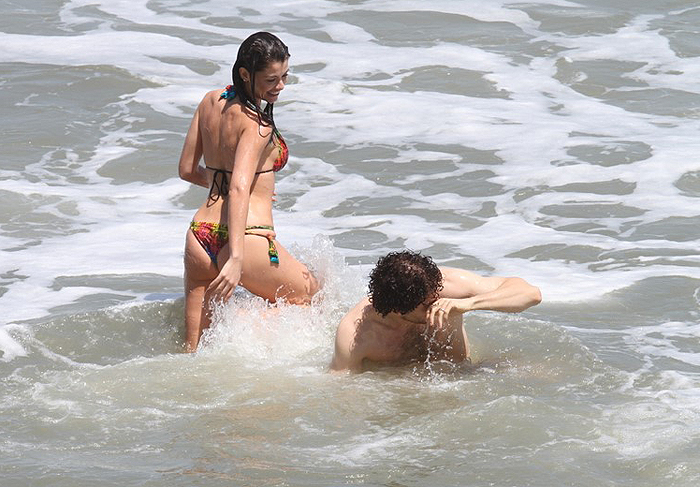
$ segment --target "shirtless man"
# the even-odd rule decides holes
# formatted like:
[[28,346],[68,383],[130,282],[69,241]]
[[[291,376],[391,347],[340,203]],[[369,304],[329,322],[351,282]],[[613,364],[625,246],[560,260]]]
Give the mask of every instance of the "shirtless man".
[[454,268],[438,267],[431,258],[411,251],[392,252],[380,259],[370,275],[369,294],[341,320],[336,334],[334,355],[330,366],[332,371],[362,371],[372,363],[379,365],[402,365],[421,360],[445,360],[457,363],[470,360],[469,342],[462,321],[463,313],[474,310],[489,310],[505,312],[520,312],[541,302],[541,295],[538,288],[517,277],[482,277],[471,272]]

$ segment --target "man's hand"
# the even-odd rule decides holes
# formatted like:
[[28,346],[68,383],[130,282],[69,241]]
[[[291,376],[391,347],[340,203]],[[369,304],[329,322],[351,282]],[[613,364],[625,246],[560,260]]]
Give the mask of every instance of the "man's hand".
[[440,330],[447,328],[449,325],[449,318],[451,313],[457,313],[462,314],[470,310],[471,310],[469,298],[460,299],[440,298],[433,303],[428,309],[426,315],[426,320],[429,327]]

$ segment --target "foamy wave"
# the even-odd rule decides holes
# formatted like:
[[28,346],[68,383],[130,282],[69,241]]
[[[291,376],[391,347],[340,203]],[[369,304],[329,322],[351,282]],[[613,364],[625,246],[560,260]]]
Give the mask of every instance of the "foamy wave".
[[27,353],[20,343],[15,340],[8,332],[14,328],[10,326],[2,326],[0,329],[0,352],[2,352],[2,356],[0,359],[5,362],[9,362],[18,357],[26,356]]
[[212,326],[203,336],[200,354],[223,354],[249,367],[266,368],[284,365],[296,368],[310,365],[323,368],[327,366],[332,354],[332,345],[337,325],[349,307],[357,302],[364,292],[366,283],[356,268],[348,267],[327,238],[318,236],[310,247],[293,246],[290,251],[309,266],[322,284],[321,290],[314,296],[312,306],[297,306],[280,302],[272,306],[261,298],[254,296],[239,288],[232,299],[226,304],[216,303],[212,309]]

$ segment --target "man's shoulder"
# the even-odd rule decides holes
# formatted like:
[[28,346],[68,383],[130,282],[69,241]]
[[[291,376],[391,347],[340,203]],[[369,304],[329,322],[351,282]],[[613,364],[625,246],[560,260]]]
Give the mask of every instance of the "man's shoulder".
[[367,314],[372,306],[366,298],[361,301],[342,318],[338,326],[335,339],[334,354],[331,364],[331,370],[343,370],[347,369],[356,370],[360,370],[364,352],[361,346],[358,348],[358,336],[362,327],[366,322]]
[[355,307],[348,311],[339,324],[339,332],[341,329],[356,329],[359,325],[367,320],[369,314],[372,310],[371,305],[368,299],[364,297]]
[[477,274],[471,271],[464,269],[455,267],[445,266],[439,266],[438,268],[444,277],[451,276],[467,275],[478,276]]
[[452,267],[440,266],[439,268],[443,277],[443,287],[439,294],[440,297],[455,298],[470,296],[476,293],[476,290],[483,277],[473,272],[466,270]]
[[336,337],[336,343],[348,349],[354,354],[364,354],[374,347],[372,341],[366,337],[375,335],[377,326],[381,325],[382,318],[374,309],[368,299],[365,298],[346,314],[339,324]]

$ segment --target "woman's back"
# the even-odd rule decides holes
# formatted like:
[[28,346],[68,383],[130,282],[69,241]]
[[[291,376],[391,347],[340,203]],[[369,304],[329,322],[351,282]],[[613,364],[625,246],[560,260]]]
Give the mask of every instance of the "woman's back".
[[[222,90],[215,90],[207,93],[197,109],[198,126],[201,136],[202,152],[206,166],[210,190],[210,197],[200,208],[196,218],[207,218],[222,221],[227,220],[226,207],[223,203],[227,195],[219,193],[226,189],[230,183],[235,163],[235,156],[243,130],[254,131],[267,145],[257,165],[256,173],[263,167],[271,166],[274,162],[275,157],[273,144],[269,144],[273,128],[260,125],[256,115],[239,103],[236,99],[228,100],[221,97]],[[272,224],[272,198],[274,191],[274,176],[268,172],[255,175],[251,188],[248,221],[253,221],[257,224]]]

